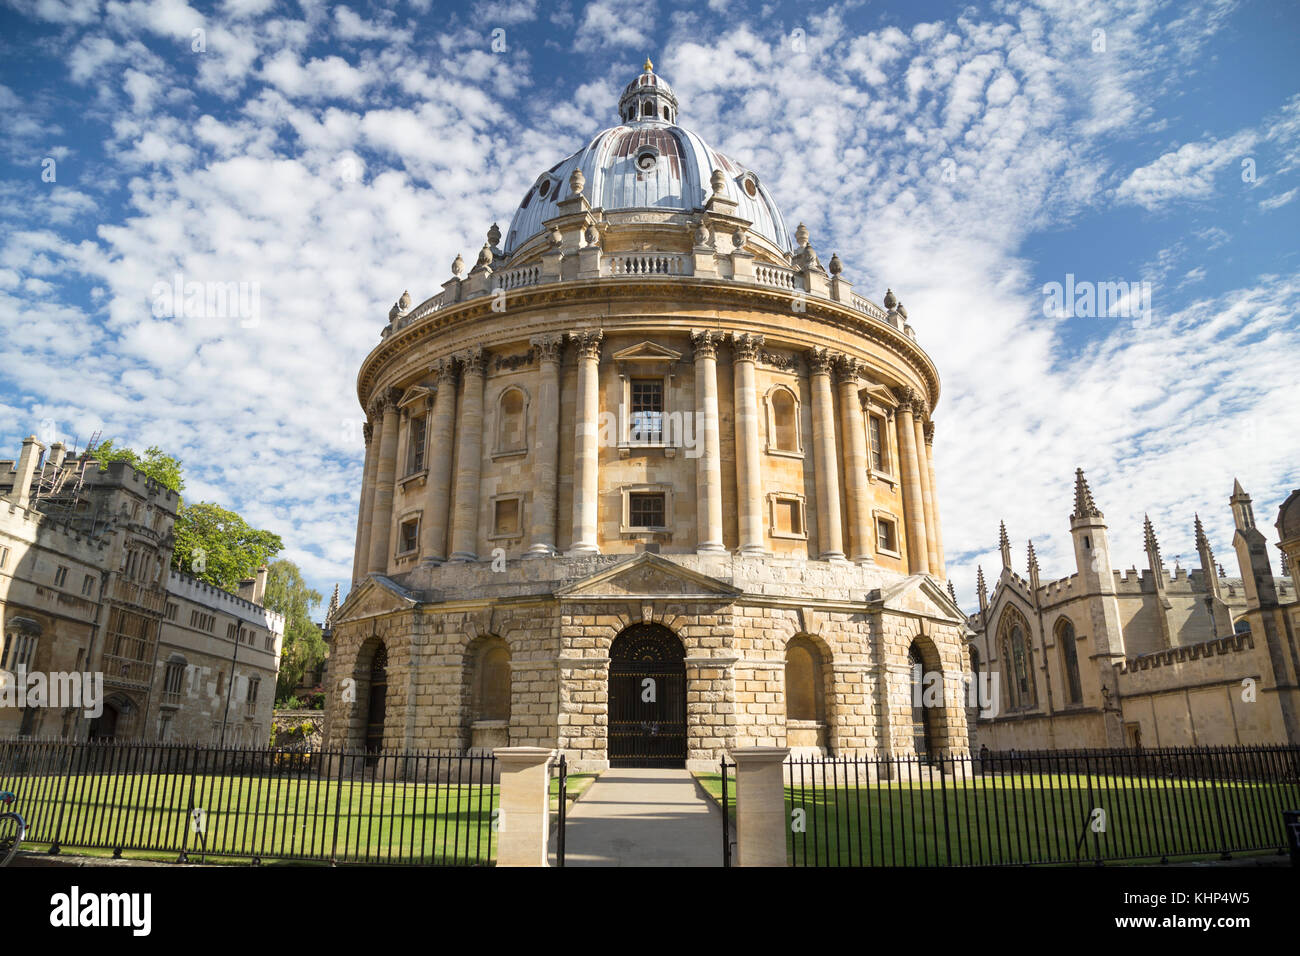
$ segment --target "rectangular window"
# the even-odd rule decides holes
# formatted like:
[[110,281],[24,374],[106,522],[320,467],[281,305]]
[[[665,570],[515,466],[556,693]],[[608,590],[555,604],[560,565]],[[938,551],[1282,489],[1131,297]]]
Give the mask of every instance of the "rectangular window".
[[634,443],[643,442],[661,443],[663,432],[664,395],[664,383],[662,379],[632,379],[630,383],[631,405],[631,412],[629,441]]
[[228,623],[226,635],[228,640],[237,640],[238,636],[238,632],[237,623]]
[[799,536],[804,535],[802,508],[802,502],[797,498],[786,498],[778,497],[773,500],[773,533],[778,535]]
[[889,518],[878,517],[877,522],[878,550],[883,552],[898,553],[897,531],[895,522]]
[[54,579],[54,583],[56,587],[62,587],[66,582],[68,572],[68,568],[64,566],[58,566]]
[[165,741],[169,739],[170,728],[172,720],[172,713],[162,713],[159,718],[158,740]]
[[520,533],[520,499],[516,497],[498,499],[494,503],[494,515],[493,532],[494,536],[508,536]]
[[884,425],[884,419],[875,415],[869,415],[869,433],[871,462],[873,470],[880,472],[887,471],[888,459],[886,452],[886,444],[883,437],[886,433]]
[[639,528],[661,528],[666,526],[665,503],[665,495],[661,493],[629,493],[629,526]]
[[260,687],[260,678],[251,678],[248,683],[247,702],[251,704],[255,704],[258,698],[258,694]]
[[82,590],[82,596],[90,596],[92,593],[95,581],[94,576],[90,575],[84,575]]
[[401,554],[417,551],[419,541],[419,518],[413,518],[405,521],[400,525],[398,553]]
[[173,622],[176,620],[178,612],[178,605],[173,603],[168,602],[166,609],[166,619]]
[[427,425],[426,416],[420,415],[411,418],[408,445],[409,449],[408,474],[412,474],[424,470],[425,466],[425,460]]
[[7,565],[9,554],[9,548],[5,547],[0,547],[0,568],[5,568]]

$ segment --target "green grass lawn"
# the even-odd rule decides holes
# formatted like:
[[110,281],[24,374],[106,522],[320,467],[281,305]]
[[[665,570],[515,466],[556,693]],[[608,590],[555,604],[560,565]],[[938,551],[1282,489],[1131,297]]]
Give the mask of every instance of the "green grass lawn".
[[[496,836],[492,824],[499,797],[496,785],[319,780],[313,778],[144,774],[46,778],[28,776],[20,781],[18,808],[28,822],[29,844],[50,844],[56,837],[63,848],[117,849],[179,853],[183,847],[192,860],[206,855],[269,859],[335,859],[340,862],[489,864],[495,856]],[[193,806],[204,810],[204,833],[193,832],[189,812],[192,779]]]
[[[1151,780],[1127,777],[1017,774],[1014,778],[989,775],[955,782],[890,782],[868,786],[787,787],[786,802],[791,821],[788,843],[791,863],[802,865],[874,865],[901,866],[1091,862],[1106,861],[1150,862],[1166,857],[1214,857],[1224,845],[1235,851],[1259,850],[1284,844],[1280,810],[1296,801],[1295,787],[1281,784]],[[722,783],[719,774],[699,774],[701,785],[718,800]],[[1094,809],[1104,810],[1104,828],[1096,831],[1089,825]],[[734,821],[734,778],[729,783]]]

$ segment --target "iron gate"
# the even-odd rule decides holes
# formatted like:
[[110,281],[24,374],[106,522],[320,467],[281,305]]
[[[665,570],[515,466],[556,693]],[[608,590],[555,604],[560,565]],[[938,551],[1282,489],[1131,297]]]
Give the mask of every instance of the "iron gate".
[[615,639],[610,648],[608,754],[611,767],[684,767],[686,756],[686,705],[684,648],[673,633],[658,624],[639,624],[628,628]]

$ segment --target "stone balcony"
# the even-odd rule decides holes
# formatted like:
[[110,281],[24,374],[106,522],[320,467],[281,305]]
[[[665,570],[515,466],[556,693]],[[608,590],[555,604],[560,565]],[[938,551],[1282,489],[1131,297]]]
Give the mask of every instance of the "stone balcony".
[[464,277],[456,276],[443,285],[445,289],[404,312],[395,311],[381,334],[384,338],[442,309],[485,296],[548,284],[574,281],[643,279],[671,281],[685,278],[720,279],[834,302],[896,329],[915,341],[917,336],[902,312],[886,309],[853,291],[849,282],[838,275],[830,276],[819,269],[798,269],[754,260],[751,255],[716,255],[710,250],[697,250],[693,253],[648,251],[605,253],[596,247],[585,247],[572,254],[553,258],[520,266],[495,269],[480,265]]

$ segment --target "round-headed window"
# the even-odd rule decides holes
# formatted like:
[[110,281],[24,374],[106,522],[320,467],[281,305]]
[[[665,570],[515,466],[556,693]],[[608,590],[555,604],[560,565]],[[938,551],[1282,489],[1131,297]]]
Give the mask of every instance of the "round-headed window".
[[551,183],[548,181],[543,181],[538,188],[538,194],[540,198],[544,198],[549,194]]
[[657,166],[658,160],[658,154],[651,150],[645,150],[638,154],[636,161],[637,168],[643,171],[651,171]]
[[757,197],[757,190],[756,181],[751,177],[747,177],[744,181],[744,187],[746,194],[752,198]]

